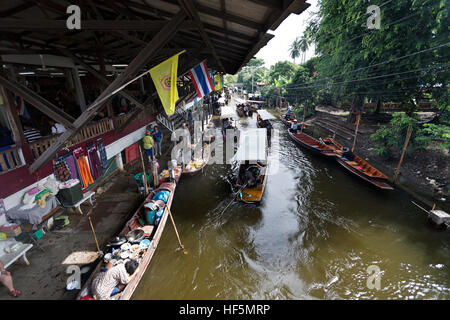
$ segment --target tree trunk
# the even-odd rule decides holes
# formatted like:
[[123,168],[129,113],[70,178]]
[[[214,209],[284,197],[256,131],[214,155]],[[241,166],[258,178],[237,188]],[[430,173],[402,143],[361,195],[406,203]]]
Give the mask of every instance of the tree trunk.
[[362,109],[363,97],[362,95],[358,94],[356,94],[353,101],[351,110],[350,111],[347,121],[349,123],[354,123],[356,120],[356,114],[360,113]]
[[381,111],[382,102],[380,98],[378,98],[377,101],[377,105],[376,107],[375,114],[379,114]]

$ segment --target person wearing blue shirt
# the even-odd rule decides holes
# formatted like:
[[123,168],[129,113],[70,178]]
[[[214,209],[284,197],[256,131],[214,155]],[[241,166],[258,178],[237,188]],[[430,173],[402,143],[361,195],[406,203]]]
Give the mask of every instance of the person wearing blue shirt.
[[290,118],[292,111],[291,107],[288,107],[287,111],[286,112],[285,117],[286,119],[290,119]]
[[158,126],[154,126],[154,131],[152,135],[153,136],[155,152],[155,155],[159,155],[160,156],[162,155],[162,151],[161,147],[163,135],[161,131],[160,132]]

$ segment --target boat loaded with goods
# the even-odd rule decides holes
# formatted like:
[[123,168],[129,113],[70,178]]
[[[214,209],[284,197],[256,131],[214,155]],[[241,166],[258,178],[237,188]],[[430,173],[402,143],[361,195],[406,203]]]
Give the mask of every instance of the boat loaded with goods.
[[162,183],[156,190],[151,191],[144,201],[126,224],[120,233],[109,242],[107,251],[81,290],[77,298],[82,300],[93,296],[93,290],[92,286],[94,279],[102,273],[119,264],[125,264],[129,261],[133,260],[137,261],[139,265],[129,283],[127,283],[124,289],[111,297],[114,300],[126,300],[130,299],[149,264],[157,247],[166,223],[167,219],[170,214],[170,210],[176,186],[175,182]]

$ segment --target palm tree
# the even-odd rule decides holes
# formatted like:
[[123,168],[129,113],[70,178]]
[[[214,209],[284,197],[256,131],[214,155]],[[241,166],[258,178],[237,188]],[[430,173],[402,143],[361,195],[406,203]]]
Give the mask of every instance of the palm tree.
[[304,36],[303,35],[301,39],[299,39],[299,49],[302,53],[302,63],[304,63],[306,59],[306,52],[308,49],[310,44],[308,39]]
[[300,50],[301,52],[300,45],[300,40],[298,36],[292,43],[289,48],[290,56],[292,58],[293,58],[295,64],[295,59],[300,56]]

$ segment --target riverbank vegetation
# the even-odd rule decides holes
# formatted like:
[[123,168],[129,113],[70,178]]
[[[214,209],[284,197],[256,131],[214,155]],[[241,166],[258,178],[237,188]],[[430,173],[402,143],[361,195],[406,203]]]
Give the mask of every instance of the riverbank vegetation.
[[[449,62],[450,53],[448,8],[443,0],[414,0],[368,1],[320,0],[318,11],[312,15],[304,33],[298,36],[289,47],[289,53],[294,62],[280,61],[268,68],[261,59],[253,59],[233,80],[241,84],[246,92],[259,92],[271,107],[292,105],[299,118],[303,117],[303,107],[307,110],[306,117],[314,115],[316,109],[336,108],[346,111],[348,124],[354,123],[358,113],[363,113],[362,119],[369,119],[378,124],[378,129],[370,138],[374,154],[388,159],[399,158],[408,127],[412,127],[411,139],[407,149],[408,155],[425,149],[432,157],[433,152],[448,156],[450,141],[450,125]],[[381,15],[379,28],[369,28],[375,22],[373,13],[367,10],[369,5],[377,5]],[[305,51],[314,47],[315,57],[305,61]]]

